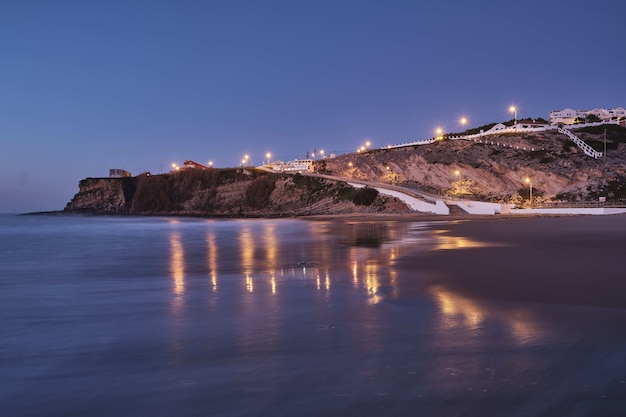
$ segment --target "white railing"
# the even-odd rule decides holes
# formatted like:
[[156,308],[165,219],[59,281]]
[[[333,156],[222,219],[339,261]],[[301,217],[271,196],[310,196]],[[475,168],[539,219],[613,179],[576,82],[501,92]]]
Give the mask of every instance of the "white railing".
[[569,130],[559,127],[557,132],[564,134],[570,138],[578,147],[582,149],[585,154],[596,159],[602,156],[602,152],[595,151],[593,148],[573,134]]
[[[468,135],[446,136],[446,139],[453,140],[469,140],[482,143],[482,137],[510,133],[541,132],[556,129],[561,133],[565,134],[581,148],[585,154],[591,157],[597,158],[602,156],[602,152],[597,152],[583,141],[570,132],[569,129],[577,129],[585,127],[596,126],[607,124],[619,124],[618,121],[610,120],[612,121],[605,121],[588,123],[571,125],[567,125],[562,128],[556,125],[548,125],[540,127],[524,127],[524,123],[518,123],[517,125],[496,129],[491,129],[487,131]],[[429,139],[419,140],[394,145],[390,145],[379,149],[388,149],[430,144],[437,142],[434,137]],[[485,141],[484,143],[506,146],[505,144],[489,142]],[[523,150],[529,150],[534,151],[536,148],[523,148]],[[518,145],[516,148],[521,149]],[[508,145],[512,148],[514,146]]]

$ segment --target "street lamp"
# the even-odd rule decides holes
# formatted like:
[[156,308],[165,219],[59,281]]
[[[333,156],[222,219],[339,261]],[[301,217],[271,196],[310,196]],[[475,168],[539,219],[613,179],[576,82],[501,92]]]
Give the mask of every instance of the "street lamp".
[[324,150],[320,150],[319,153],[320,151],[321,157],[323,160],[324,158]]
[[531,209],[532,207],[532,181],[530,177],[527,177],[525,180],[526,183],[529,184],[529,205]]
[[208,166],[211,167],[213,166],[213,161],[208,161]]
[[514,124],[517,124],[517,107],[513,105],[509,107],[509,111],[510,113],[514,113]]
[[443,135],[443,129],[441,127],[437,127],[435,131],[436,133],[436,139],[439,140],[443,139],[442,133]]
[[370,141],[366,141],[365,146],[367,148],[369,148],[371,144],[371,143]]
[[266,152],[267,164],[270,165],[271,161],[271,154],[269,151],[267,154]]
[[466,124],[467,126],[468,120],[464,115],[463,117],[461,117],[459,121],[462,127],[464,128],[465,132],[466,133],[467,133]]

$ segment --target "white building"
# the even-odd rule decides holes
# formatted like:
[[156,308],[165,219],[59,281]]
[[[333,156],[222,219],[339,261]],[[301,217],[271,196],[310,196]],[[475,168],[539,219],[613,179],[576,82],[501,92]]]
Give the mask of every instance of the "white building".
[[558,111],[549,111],[549,120],[551,124],[556,124],[560,123],[567,124],[573,124],[577,118],[583,119],[589,115],[594,115],[603,121],[616,120],[620,118],[626,118],[626,110],[621,107],[610,109],[598,108],[585,111],[568,108]]
[[272,161],[270,166],[273,171],[280,172],[289,172],[310,171],[314,171],[314,161],[310,159],[298,160],[296,160],[285,163],[281,161]]

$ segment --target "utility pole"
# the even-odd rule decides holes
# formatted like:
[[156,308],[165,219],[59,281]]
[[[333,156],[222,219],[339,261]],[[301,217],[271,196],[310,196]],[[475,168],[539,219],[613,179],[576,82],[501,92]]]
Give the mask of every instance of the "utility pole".
[[606,165],[606,129],[604,129],[604,162]]

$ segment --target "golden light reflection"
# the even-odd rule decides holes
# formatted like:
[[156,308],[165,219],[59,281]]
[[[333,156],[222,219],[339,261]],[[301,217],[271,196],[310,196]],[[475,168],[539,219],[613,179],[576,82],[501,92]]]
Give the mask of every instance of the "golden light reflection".
[[170,270],[174,283],[174,293],[178,295],[184,294],[185,290],[185,284],[184,279],[185,275],[184,264],[184,252],[181,240],[181,236],[179,232],[172,232],[170,235]]
[[507,306],[502,307],[495,304],[491,304],[484,300],[473,300],[448,290],[441,286],[434,286],[430,289],[444,318],[442,330],[446,331],[456,327],[465,327],[469,329],[475,329],[482,326],[487,319],[502,322],[506,327],[511,337],[519,344],[530,343],[537,339],[545,336],[545,331],[542,327],[541,320],[533,316],[531,312],[520,309],[512,309]]
[[254,261],[254,254],[255,250],[254,239],[251,228],[248,224],[243,224],[239,236],[241,259],[241,263],[242,271],[245,277],[245,284],[248,292],[254,292],[254,287],[251,275],[253,271]]
[[247,291],[252,293],[254,290],[254,283],[252,277],[248,274],[246,274],[245,277],[245,281],[246,289]]
[[446,232],[440,231],[434,231],[433,235],[435,239],[434,250],[446,250],[463,249],[485,247],[494,245],[483,242],[479,242],[463,236],[451,236],[444,234]]
[[218,246],[216,240],[216,235],[214,231],[209,231],[207,235],[208,259],[208,263],[209,273],[211,278],[212,290],[216,293],[218,286],[217,282],[218,266],[217,260],[218,258]]
[[[448,319],[460,319],[459,323],[467,326],[471,328],[475,328],[484,320],[485,316],[479,305],[471,300],[465,299],[439,286],[434,286],[432,290],[443,315]],[[455,320],[445,320],[449,327],[454,327]]]
[[378,293],[379,283],[378,279],[378,275],[379,269],[377,264],[372,261],[368,261],[365,266],[365,270],[364,281],[367,292],[370,298],[370,303],[376,304],[382,300]]
[[270,284],[272,294],[275,295],[277,291],[276,286],[276,276],[278,245],[278,240],[276,234],[276,225],[273,223],[265,223],[263,230],[263,246],[265,253],[266,267],[271,275]]

